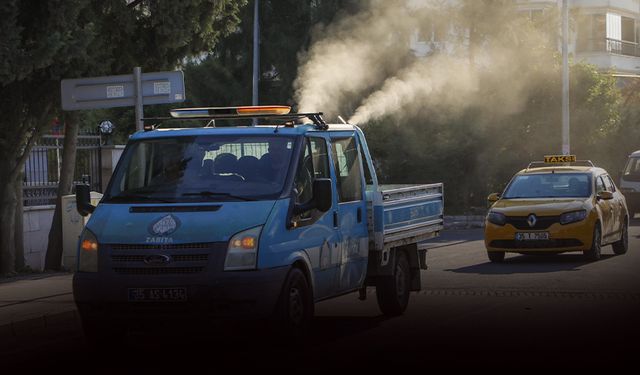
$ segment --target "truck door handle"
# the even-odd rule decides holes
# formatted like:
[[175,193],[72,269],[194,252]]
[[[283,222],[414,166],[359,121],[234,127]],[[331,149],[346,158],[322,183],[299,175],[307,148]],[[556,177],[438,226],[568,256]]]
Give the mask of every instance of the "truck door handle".
[[357,209],[357,222],[360,223],[362,222],[362,209],[363,208],[359,207]]
[[334,211],[333,214],[333,222],[334,228],[337,228],[339,224],[338,221],[338,215],[337,211]]

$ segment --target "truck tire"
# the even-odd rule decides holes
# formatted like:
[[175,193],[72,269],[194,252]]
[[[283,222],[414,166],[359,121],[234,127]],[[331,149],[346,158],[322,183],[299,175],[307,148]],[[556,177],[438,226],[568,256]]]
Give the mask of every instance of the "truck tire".
[[307,331],[314,314],[314,305],[312,291],[305,275],[299,268],[295,267],[289,272],[280,296],[276,313],[276,318],[284,333],[290,336],[301,336]]
[[583,252],[585,258],[590,261],[598,261],[601,257],[601,241],[602,243],[600,224],[597,222],[594,228],[593,239],[592,244],[590,249]]
[[628,219],[627,221],[626,217],[623,225],[621,239],[618,241],[612,244],[612,246],[613,250],[616,255],[621,255],[626,253],[628,249]]
[[397,251],[396,256],[396,260],[393,275],[379,278],[376,287],[376,294],[378,305],[383,314],[387,316],[399,316],[405,311],[408,305],[410,290],[410,266],[406,254],[402,251]]

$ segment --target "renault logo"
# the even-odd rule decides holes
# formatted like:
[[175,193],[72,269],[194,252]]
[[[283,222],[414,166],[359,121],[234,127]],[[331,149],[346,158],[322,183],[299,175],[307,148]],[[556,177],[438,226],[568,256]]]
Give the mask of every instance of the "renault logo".
[[528,223],[530,227],[535,227],[535,226],[537,222],[537,218],[534,214],[530,214],[527,219],[527,223]]
[[145,263],[152,266],[158,266],[167,264],[171,262],[172,261],[171,257],[167,255],[157,254],[153,254],[145,257],[144,260]]

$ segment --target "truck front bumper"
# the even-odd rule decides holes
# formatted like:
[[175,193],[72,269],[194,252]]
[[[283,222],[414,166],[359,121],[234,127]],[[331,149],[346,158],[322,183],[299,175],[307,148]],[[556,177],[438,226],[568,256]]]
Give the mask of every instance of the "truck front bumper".
[[[251,271],[222,272],[194,277],[190,275],[157,276],[123,275],[115,275],[110,272],[87,273],[79,272],[74,275],[73,282],[74,300],[83,319],[131,319],[200,317],[205,318],[220,318],[267,317],[273,313],[289,267],[271,269]],[[185,298],[178,301],[136,301],[130,299],[130,289],[157,289],[157,288],[185,290]]]

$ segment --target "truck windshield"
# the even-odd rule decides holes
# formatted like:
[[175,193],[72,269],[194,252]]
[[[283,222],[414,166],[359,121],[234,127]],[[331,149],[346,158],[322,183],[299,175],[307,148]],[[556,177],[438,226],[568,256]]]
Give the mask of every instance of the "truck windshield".
[[275,199],[281,194],[287,174],[293,150],[293,138],[280,136],[183,136],[138,141],[128,146],[117,169],[105,198],[105,202],[184,202],[242,200],[258,200]]
[[634,157],[630,157],[628,160],[626,165],[624,169],[622,179],[629,181],[640,181],[640,158]]
[[573,173],[543,173],[539,174],[517,175],[507,188],[503,196],[506,199],[529,198],[553,198],[576,197],[589,197],[591,194],[591,179],[589,174]]

